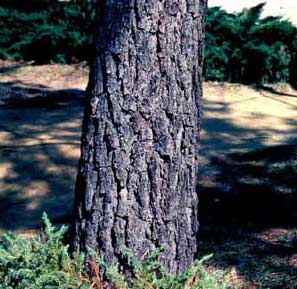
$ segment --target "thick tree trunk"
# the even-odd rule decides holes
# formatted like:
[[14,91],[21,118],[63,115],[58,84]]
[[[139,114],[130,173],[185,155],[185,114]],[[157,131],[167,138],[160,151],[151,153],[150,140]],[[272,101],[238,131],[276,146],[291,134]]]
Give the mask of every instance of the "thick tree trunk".
[[87,102],[84,116],[81,155],[77,179],[75,209],[76,215],[74,247],[80,252],[89,247],[99,250],[105,257],[108,263],[123,262],[122,253],[128,248],[140,259],[150,251],[162,246],[164,252],[161,258],[164,264],[173,272],[182,272],[191,265],[196,253],[196,239],[198,228],[198,201],[196,187],[198,150],[201,112],[203,43],[204,39],[204,21],[206,9],[206,0],[116,0],[106,1],[101,10],[104,16],[98,26],[96,54],[90,77]]

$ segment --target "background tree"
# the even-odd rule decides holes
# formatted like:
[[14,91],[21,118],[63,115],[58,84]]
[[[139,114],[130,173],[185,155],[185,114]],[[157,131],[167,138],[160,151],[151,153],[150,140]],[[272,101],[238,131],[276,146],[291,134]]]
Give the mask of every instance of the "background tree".
[[97,24],[96,49],[95,58],[91,71],[84,117],[81,152],[77,179],[75,208],[76,216],[74,246],[78,251],[84,251],[89,247],[99,250],[105,257],[108,263],[124,264],[123,253],[127,247],[140,259],[149,252],[159,247],[164,249],[161,260],[173,272],[181,272],[190,266],[197,250],[196,239],[198,228],[198,201],[196,188],[197,168],[197,154],[199,139],[202,86],[202,71],[204,28],[204,21],[206,10],[206,0],[147,1],[141,0],[103,1],[99,8],[103,16]]

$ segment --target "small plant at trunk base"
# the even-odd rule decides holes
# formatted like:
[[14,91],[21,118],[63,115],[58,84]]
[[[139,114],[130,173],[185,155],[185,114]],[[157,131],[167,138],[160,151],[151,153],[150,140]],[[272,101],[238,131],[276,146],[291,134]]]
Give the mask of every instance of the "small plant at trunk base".
[[179,276],[175,276],[168,273],[159,261],[160,251],[153,252],[149,255],[141,262],[136,259],[131,253],[127,253],[128,266],[131,273],[129,278],[120,272],[116,266],[107,266],[102,257],[92,250],[88,253],[92,256],[92,277],[88,277],[84,270],[84,266],[86,258],[84,254],[76,255],[70,255],[68,246],[63,243],[64,236],[67,229],[64,225],[58,229],[53,226],[45,213],[43,217],[44,229],[42,234],[32,239],[26,239],[11,233],[7,233],[0,238],[0,289],[108,289],[103,284],[100,271],[104,271],[106,275],[111,281],[116,289],[214,289],[235,288],[230,285],[229,276],[224,271],[216,270],[209,272],[202,264],[210,258],[210,255],[199,261],[195,262],[191,269]]
[[128,262],[128,266],[130,269],[132,277],[128,280],[125,275],[120,273],[117,267],[110,267],[105,264],[102,257],[98,255],[95,251],[90,250],[91,255],[105,272],[107,276],[117,288],[122,289],[221,289],[236,288],[231,286],[230,276],[225,271],[217,270],[208,271],[204,265],[204,263],[210,259],[212,255],[205,256],[201,260],[197,260],[189,270],[179,276],[170,274],[162,265],[159,260],[161,250],[158,250],[150,254],[141,262],[129,252],[127,254]]
[[79,287],[83,284],[88,284],[88,281],[83,272],[84,262],[85,258],[83,254],[81,255],[70,256],[68,249],[68,245],[63,245],[63,239],[67,228],[63,226],[57,230],[51,223],[45,214],[43,215],[44,231],[41,235],[30,240],[11,233],[6,234],[0,238],[0,289],[35,289],[90,288],[88,287]]

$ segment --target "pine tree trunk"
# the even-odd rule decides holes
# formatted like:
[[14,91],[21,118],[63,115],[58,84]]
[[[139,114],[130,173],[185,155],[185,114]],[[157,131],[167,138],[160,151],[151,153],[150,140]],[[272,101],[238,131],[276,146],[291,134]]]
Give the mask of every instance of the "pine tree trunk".
[[196,240],[198,228],[198,200],[196,188],[202,89],[202,70],[204,31],[204,21],[206,10],[206,0],[109,0],[100,8],[103,15],[98,25],[95,60],[91,71],[83,127],[81,154],[77,179],[75,208],[76,216],[74,246],[77,251],[84,251],[88,247],[94,248],[103,254],[108,263],[123,262],[123,252],[128,248],[141,260],[148,252],[160,247],[164,249],[161,260],[171,272],[182,272],[192,264],[196,251]]

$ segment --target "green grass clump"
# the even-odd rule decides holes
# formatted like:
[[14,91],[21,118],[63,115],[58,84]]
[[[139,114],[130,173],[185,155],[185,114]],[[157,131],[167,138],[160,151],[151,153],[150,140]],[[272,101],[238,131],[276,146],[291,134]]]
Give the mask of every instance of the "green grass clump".
[[[68,246],[63,241],[67,228],[64,226],[58,229],[53,226],[46,215],[44,214],[43,219],[45,231],[40,235],[31,239],[27,239],[11,233],[6,234],[0,238],[0,289],[69,289],[73,288],[80,289],[103,289],[107,288],[126,289],[223,289],[231,288],[228,274],[223,271],[217,270],[208,272],[203,264],[210,256],[205,257],[201,260],[195,262],[191,269],[179,276],[169,274],[164,268],[159,261],[159,251],[151,254],[142,262],[138,261],[133,255],[127,254],[128,264],[131,273],[129,278],[120,272],[116,266],[107,266],[102,257],[98,255],[95,251],[90,250],[89,254],[91,255],[93,272],[92,276],[88,276],[84,271],[85,255],[70,255]],[[100,272],[104,272],[114,285],[113,287],[107,287],[103,284]]]

